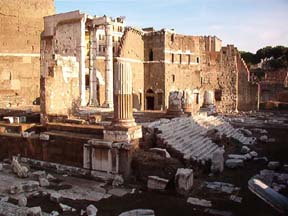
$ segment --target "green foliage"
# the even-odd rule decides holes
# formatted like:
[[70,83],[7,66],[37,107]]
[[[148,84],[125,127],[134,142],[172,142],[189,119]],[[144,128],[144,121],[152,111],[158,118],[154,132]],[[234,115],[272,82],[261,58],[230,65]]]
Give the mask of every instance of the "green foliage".
[[262,59],[267,61],[266,64],[267,67],[272,70],[276,69],[287,68],[288,68],[288,47],[282,46],[276,46],[274,47],[270,46],[266,46],[266,47],[259,49],[255,54],[248,52],[241,52],[241,56],[249,66],[256,64],[261,62]]

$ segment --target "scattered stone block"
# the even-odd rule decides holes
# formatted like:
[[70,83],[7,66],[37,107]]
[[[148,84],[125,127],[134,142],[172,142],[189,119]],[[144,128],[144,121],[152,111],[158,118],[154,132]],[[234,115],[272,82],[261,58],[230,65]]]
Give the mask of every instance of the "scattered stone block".
[[283,166],[283,170],[287,172],[288,172],[288,164],[284,164]]
[[155,214],[154,210],[146,209],[137,209],[133,210],[121,213],[119,216],[155,216]]
[[268,162],[268,158],[266,157],[256,157],[252,160],[256,162],[267,163]]
[[236,187],[232,184],[223,182],[219,182],[215,181],[216,182],[205,182],[205,184],[208,189],[212,189],[217,191],[222,192],[229,194],[233,193],[234,192],[238,191],[241,189],[238,187]]
[[223,150],[225,149],[219,149],[212,154],[211,165],[211,172],[214,173],[222,173],[224,169],[224,156],[223,156],[225,151]]
[[240,131],[246,136],[252,136],[253,135],[251,131],[247,129],[243,128],[240,128]]
[[3,169],[3,165],[4,164],[0,163],[0,171],[4,170]]
[[19,176],[17,177],[23,178],[27,178],[28,176],[28,168],[24,166],[20,165],[19,161],[18,163],[18,159],[17,157],[13,157],[11,164],[12,171],[16,174]]
[[193,170],[191,169],[179,168],[175,176],[175,183],[176,191],[181,194],[187,194],[192,189],[193,185],[193,178],[194,180]]
[[50,140],[50,136],[48,134],[40,133],[39,139],[43,141],[49,141]]
[[170,154],[169,153],[166,149],[158,148],[151,148],[150,151],[155,153],[165,158],[171,158]]
[[22,207],[26,207],[27,203],[27,198],[24,196],[22,195],[17,198],[18,200],[18,206]]
[[191,203],[189,204],[205,207],[212,207],[212,202],[207,200],[201,199],[190,197],[187,199],[187,203]]
[[48,181],[52,181],[56,179],[53,175],[49,174],[47,176]]
[[258,139],[263,142],[267,142],[268,140],[268,136],[267,135],[263,135]]
[[249,153],[254,159],[254,157],[258,157],[258,153],[254,151],[252,151]]
[[27,216],[42,216],[42,211],[41,207],[31,207],[33,208],[29,208],[27,212]]
[[58,205],[60,205],[62,212],[73,212],[77,210],[67,205],[61,203]]
[[14,122],[14,117],[13,116],[9,116],[7,117],[3,117],[4,122],[6,123],[13,124]]
[[246,146],[242,146],[241,151],[242,154],[246,154],[250,152],[250,148]]
[[267,166],[269,169],[274,170],[279,168],[281,164],[279,163],[281,162],[275,161],[270,161]]
[[246,157],[243,155],[233,154],[229,154],[228,157],[230,159],[246,160]]
[[230,200],[238,203],[241,203],[243,198],[235,195],[231,195],[230,198]]
[[148,189],[157,190],[165,190],[166,187],[169,181],[169,180],[162,178],[161,178],[157,176],[150,176],[148,177],[148,181],[147,185]]
[[0,202],[8,202],[9,198],[8,196],[0,194]]
[[129,193],[125,190],[120,188],[115,188],[110,190],[109,189],[108,193],[114,196],[121,197],[125,196],[125,195]]
[[60,215],[58,211],[52,211],[49,216],[59,216]]
[[59,193],[55,192],[53,193],[51,193],[50,196],[50,201],[57,203],[59,203],[61,198],[61,195]]
[[31,176],[33,178],[39,180],[41,178],[45,178],[46,176],[46,172],[44,171],[36,171],[32,173]]
[[251,155],[251,154],[248,153],[243,156],[247,159],[245,160],[249,160],[253,158]]
[[124,180],[122,176],[120,175],[116,175],[114,178],[113,183],[112,181],[112,186],[119,186],[124,184]]
[[48,187],[50,185],[49,181],[45,178],[40,178],[39,181],[41,187]]
[[237,159],[229,159],[225,161],[225,166],[228,168],[232,168],[230,169],[241,167],[245,166],[244,165],[244,164],[243,160]]
[[217,209],[206,208],[204,211],[204,212],[214,216],[233,216],[233,213],[228,211],[217,210]]
[[28,181],[21,184],[21,185],[24,192],[30,192],[37,191],[39,188],[39,182],[35,181]]
[[90,204],[91,205],[87,206],[86,210],[87,216],[96,216],[98,211],[98,210],[94,205]]

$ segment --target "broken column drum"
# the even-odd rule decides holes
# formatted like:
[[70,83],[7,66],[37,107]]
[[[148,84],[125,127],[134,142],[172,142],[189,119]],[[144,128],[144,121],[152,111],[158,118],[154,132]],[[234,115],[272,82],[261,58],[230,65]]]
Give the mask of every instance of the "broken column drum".
[[191,90],[185,90],[184,93],[183,107],[183,111],[186,113],[192,113],[193,109],[193,95]]
[[112,31],[112,26],[110,22],[108,21],[105,27],[106,40],[105,65],[105,99],[104,106],[110,108],[114,107],[113,106],[113,50]]
[[176,116],[174,117],[183,115],[182,102],[183,97],[183,93],[178,91],[171,91],[169,95],[169,106],[167,112],[168,115],[174,116]]
[[135,121],[133,117],[133,105],[132,96],[133,98],[132,89],[132,79],[133,79],[131,67],[129,63],[123,62],[116,62],[114,65],[115,69],[114,74],[114,114],[113,125],[118,126],[130,127],[136,125]]
[[204,107],[206,105],[213,105],[214,103],[214,92],[212,91],[205,91],[204,96],[204,105],[203,103]]

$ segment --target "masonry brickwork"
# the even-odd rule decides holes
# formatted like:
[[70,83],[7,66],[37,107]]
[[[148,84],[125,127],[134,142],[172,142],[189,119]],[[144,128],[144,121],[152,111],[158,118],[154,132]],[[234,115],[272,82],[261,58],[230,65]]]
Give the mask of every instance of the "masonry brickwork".
[[[97,74],[97,99],[100,106],[106,101],[107,93],[107,77],[110,68],[107,72],[107,65],[111,63],[107,57],[107,40],[111,40],[111,33],[113,36],[113,61],[128,62],[131,66],[133,77],[133,108],[139,110],[167,110],[169,102],[169,93],[175,91],[186,92],[186,96],[193,97],[187,99],[191,104],[192,113],[196,113],[207,101],[212,101],[219,112],[226,112],[240,110],[249,110],[256,109],[257,101],[256,102],[257,88],[251,81],[250,73],[237,48],[232,45],[222,46],[222,41],[215,36],[193,36],[177,34],[174,30],[163,29],[156,32],[153,28],[139,29],[131,27],[126,27],[122,18],[92,17],[78,11],[46,17],[44,36],[45,41],[45,33],[54,28],[57,32],[48,36],[53,39],[50,57],[59,54],[63,57],[76,57],[75,64],[79,64],[79,86],[73,97],[68,96],[73,92],[65,90],[63,94],[68,94],[66,98],[71,106],[66,107],[64,112],[73,109],[74,101],[80,101],[79,106],[89,105],[88,98],[95,97],[91,94],[93,86],[90,81],[92,72]],[[51,95],[63,90],[62,85],[55,85],[49,90]],[[58,113],[56,101],[50,96],[51,103],[55,109],[54,115]],[[49,71],[49,64],[42,64],[42,71]],[[104,29],[112,25],[114,30],[108,34]],[[86,19],[82,21],[76,17],[80,15]],[[96,41],[92,38],[96,28]],[[85,68],[80,67],[83,61],[85,62]],[[65,64],[61,71],[64,75]],[[55,83],[61,80],[54,78]],[[85,36],[80,39],[85,30]],[[85,96],[83,102],[83,94],[85,90]],[[91,54],[96,47],[97,51]],[[82,56],[78,53],[86,53]],[[47,59],[44,55],[44,63]],[[78,80],[75,75],[75,83]],[[43,98],[44,101],[49,97]],[[81,28],[81,22],[84,23]],[[74,97],[80,97],[78,100]]]
[[0,5],[0,107],[6,107],[31,104],[39,97],[40,75],[40,35],[44,28],[43,21],[43,17],[54,13],[54,0],[28,0],[24,1],[20,0],[1,0]]

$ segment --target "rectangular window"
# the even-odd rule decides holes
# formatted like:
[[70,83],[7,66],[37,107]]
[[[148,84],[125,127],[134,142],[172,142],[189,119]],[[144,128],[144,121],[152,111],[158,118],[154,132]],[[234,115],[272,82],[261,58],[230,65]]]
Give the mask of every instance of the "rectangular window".
[[175,75],[172,75],[172,81],[174,84],[175,80]]
[[191,62],[191,57],[192,56],[188,55],[187,56],[188,61],[187,59],[189,65]]
[[194,93],[195,104],[199,104],[199,93]]
[[175,59],[174,54],[172,54],[171,59],[172,57],[171,61],[173,64],[175,60],[174,57]]
[[222,99],[222,90],[215,90],[215,100],[217,101],[221,101]]
[[179,54],[179,63],[182,64],[182,56],[183,55]]

